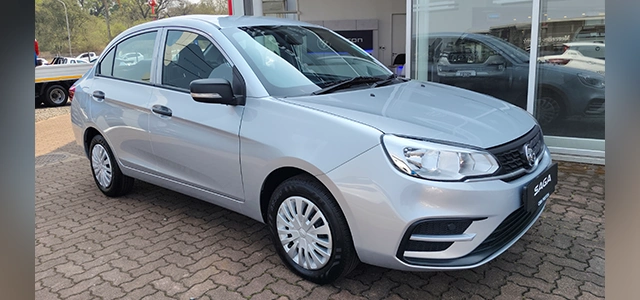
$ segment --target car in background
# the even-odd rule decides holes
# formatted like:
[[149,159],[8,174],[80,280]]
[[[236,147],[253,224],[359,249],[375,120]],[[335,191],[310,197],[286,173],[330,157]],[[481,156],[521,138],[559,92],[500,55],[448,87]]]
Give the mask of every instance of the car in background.
[[131,52],[125,54],[118,58],[116,59],[123,65],[133,65],[141,61],[145,60],[145,59],[144,55],[138,52]]
[[[491,35],[468,33],[431,33],[429,37],[429,80],[475,91],[507,101],[525,109],[528,89],[529,55],[526,51],[497,37]],[[604,116],[605,88],[605,76],[589,70],[562,66],[543,62],[538,65],[538,85],[535,114],[539,123],[544,126],[553,124],[565,118],[592,115]]]
[[36,60],[36,66],[48,65],[50,63],[47,60],[41,57],[38,57]]
[[550,55],[539,58],[539,61],[552,64],[574,68],[592,71],[605,76],[605,60],[586,56],[577,50],[573,50],[568,47],[562,54],[556,55]]
[[57,56],[52,59],[52,60],[49,64],[49,65],[68,64],[82,64],[89,63],[87,60],[69,57]]
[[[278,18],[239,16],[187,15],[156,20],[127,29],[110,42],[91,70],[75,83],[70,116],[76,142],[84,149],[96,188],[109,197],[121,196],[131,191],[138,179],[213,203],[267,224],[269,235],[278,256],[291,271],[305,279],[324,285],[350,272],[360,261],[378,266],[409,271],[452,270],[474,268],[487,263],[511,247],[538,220],[557,182],[557,164],[553,163],[540,126],[529,112],[489,96],[441,84],[398,78],[389,69],[351,41],[319,25]],[[146,53],[135,65],[118,64],[117,53]]]
[[93,63],[98,57],[95,52],[84,52],[76,57],[76,59],[81,59],[91,63]]
[[565,52],[571,50],[576,51],[583,55],[583,56],[601,60],[604,61],[605,59],[605,42],[570,42],[563,44],[563,49]]

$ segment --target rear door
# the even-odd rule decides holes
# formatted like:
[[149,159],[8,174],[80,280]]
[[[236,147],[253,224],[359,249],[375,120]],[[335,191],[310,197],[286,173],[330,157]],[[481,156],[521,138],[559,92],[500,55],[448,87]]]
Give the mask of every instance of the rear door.
[[[151,81],[152,59],[155,55],[158,34],[157,29],[140,33],[124,40],[111,48],[99,63],[90,90],[92,94],[91,109],[91,116],[94,116],[94,121],[109,143],[119,161],[126,167],[146,171],[153,170],[153,163],[149,133],[149,119],[150,113],[148,105],[153,87]],[[143,53],[144,59],[135,64],[125,64],[122,60],[122,55],[133,50]]]

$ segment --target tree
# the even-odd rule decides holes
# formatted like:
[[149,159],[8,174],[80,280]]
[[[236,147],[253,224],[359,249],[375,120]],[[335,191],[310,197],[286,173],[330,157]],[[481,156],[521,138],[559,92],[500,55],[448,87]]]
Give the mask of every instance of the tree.
[[[150,21],[153,17],[147,0],[35,0],[35,12],[36,38],[44,55],[51,54],[63,54],[69,51],[64,8],[59,1],[63,1],[67,7],[71,37],[72,51],[76,54],[89,51],[100,53],[113,37],[130,27],[138,24]],[[227,0],[202,0],[196,4],[186,0],[156,0],[158,4],[155,9],[158,18],[190,14],[219,14],[226,15],[228,11]]]
[[[68,52],[68,37],[66,29],[66,22],[64,6],[57,0],[40,0],[36,2],[35,26],[36,24],[36,37],[38,40],[42,51],[58,53],[64,53]],[[72,50],[73,48],[73,42],[77,36],[82,35],[85,31],[85,25],[88,20],[88,16],[81,10],[78,4],[70,1],[60,0],[66,3],[70,31],[72,39]]]

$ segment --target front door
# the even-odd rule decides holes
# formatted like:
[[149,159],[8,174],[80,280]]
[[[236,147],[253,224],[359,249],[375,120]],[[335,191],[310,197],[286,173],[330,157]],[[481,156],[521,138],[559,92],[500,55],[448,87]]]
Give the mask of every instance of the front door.
[[230,63],[211,40],[198,33],[176,29],[167,31],[162,51],[163,60],[160,65],[162,75],[160,79],[161,87],[155,90],[151,96],[150,136],[158,173],[172,181],[186,184],[189,188],[203,190],[238,200],[244,199],[239,157],[239,130],[244,107],[195,102],[190,95],[189,85],[192,80],[204,78],[224,78],[232,82],[233,75]]

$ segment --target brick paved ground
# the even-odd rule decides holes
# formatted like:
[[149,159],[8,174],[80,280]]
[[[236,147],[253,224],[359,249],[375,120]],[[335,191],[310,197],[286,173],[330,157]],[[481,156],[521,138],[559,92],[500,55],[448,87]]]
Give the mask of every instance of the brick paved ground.
[[509,250],[488,264],[472,270],[428,273],[400,272],[362,264],[349,276],[330,285],[320,286],[301,280],[285,268],[269,242],[266,228],[256,221],[213,205],[138,181],[131,195],[120,198],[107,198],[100,193],[92,180],[88,161],[75,143],[69,143],[47,154],[36,157],[36,186],[35,279],[36,299],[374,299],[604,299],[604,167],[572,163],[560,163],[560,182],[545,211],[534,227]]

